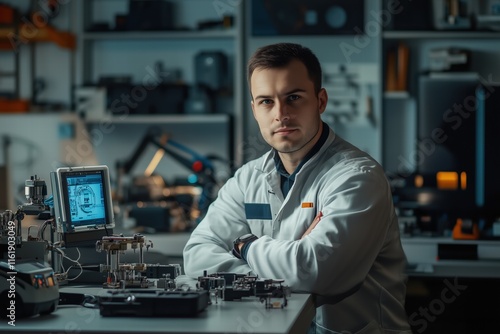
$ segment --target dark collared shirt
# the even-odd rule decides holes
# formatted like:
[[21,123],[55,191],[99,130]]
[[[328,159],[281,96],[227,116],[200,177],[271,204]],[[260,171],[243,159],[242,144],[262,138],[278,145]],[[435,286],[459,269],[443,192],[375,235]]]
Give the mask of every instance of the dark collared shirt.
[[329,128],[327,124],[323,122],[322,132],[320,138],[310,151],[306,155],[302,160],[295,170],[291,175],[287,172],[281,160],[277,151],[275,149],[274,155],[274,159],[277,171],[281,174],[281,189],[284,197],[286,197],[294,182],[296,174],[297,174],[305,163],[313,156],[317,153],[326,141],[328,137],[329,132]]

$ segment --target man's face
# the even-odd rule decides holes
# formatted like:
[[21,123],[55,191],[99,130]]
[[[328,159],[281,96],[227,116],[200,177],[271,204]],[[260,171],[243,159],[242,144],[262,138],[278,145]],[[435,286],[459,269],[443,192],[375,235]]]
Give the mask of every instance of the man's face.
[[308,75],[305,65],[297,60],[293,60],[286,66],[281,68],[261,69],[257,68],[253,73],[250,80],[250,87],[252,95],[252,110],[261,132],[267,143],[281,153],[290,154],[300,160],[312,147],[320,135],[321,113],[325,110],[327,99],[326,91],[322,88],[319,94],[315,94],[314,85]]

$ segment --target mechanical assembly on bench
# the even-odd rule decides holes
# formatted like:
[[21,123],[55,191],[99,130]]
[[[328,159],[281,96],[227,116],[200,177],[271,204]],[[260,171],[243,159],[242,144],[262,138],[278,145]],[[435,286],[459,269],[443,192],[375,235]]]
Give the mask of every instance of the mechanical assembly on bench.
[[[146,247],[146,250],[153,247],[152,242],[140,234],[135,234],[130,237],[120,236],[105,236],[100,240],[95,243],[97,252],[106,251],[106,265],[100,265],[100,272],[107,272],[107,278],[103,285],[104,288],[116,289],[135,288],[146,288],[154,286],[154,282],[147,278],[158,278],[157,287],[168,288],[172,286],[175,278],[180,275],[181,269],[179,264],[164,265],[156,264],[148,264],[144,263],[144,252],[143,248]],[[120,254],[122,254],[130,247],[134,252],[138,250],[138,263],[120,263]]]
[[[290,288],[283,284],[285,279],[262,279],[250,274],[244,274],[228,273],[224,272],[207,275],[206,271],[203,276],[198,277],[198,286],[202,289],[209,291],[210,295],[214,295],[216,304],[219,297],[226,301],[240,300],[244,297],[257,297],[264,304],[266,308],[283,308],[287,306],[288,298],[291,293]],[[282,300],[272,300],[278,298]]]
[[[283,284],[284,280],[280,279],[260,279],[256,276],[230,273],[218,273],[207,275],[206,272],[196,280],[187,284],[177,277],[167,280],[161,285],[157,283],[156,288],[146,289],[140,287],[150,287],[142,278],[133,278],[129,272],[130,268],[143,268],[132,264],[109,270],[110,275],[114,275],[116,270],[121,274],[122,281],[111,280],[104,285],[111,288],[104,294],[94,297],[94,305],[84,305],[89,299],[87,295],[80,293],[62,293],[62,304],[76,304],[99,308],[101,316],[109,317],[120,316],[149,317],[195,317],[213,303],[210,299],[215,296],[216,302],[219,297],[225,301],[232,301],[241,300],[245,297],[256,297],[260,302],[265,304],[265,309],[282,309],[287,306],[290,289]],[[130,238],[109,240],[99,248],[117,250],[130,244],[139,246],[145,244],[141,235]],[[130,288],[131,284],[135,284],[139,288]],[[128,282],[128,288],[122,288],[126,283],[122,282]],[[110,246],[113,242],[121,245]]]

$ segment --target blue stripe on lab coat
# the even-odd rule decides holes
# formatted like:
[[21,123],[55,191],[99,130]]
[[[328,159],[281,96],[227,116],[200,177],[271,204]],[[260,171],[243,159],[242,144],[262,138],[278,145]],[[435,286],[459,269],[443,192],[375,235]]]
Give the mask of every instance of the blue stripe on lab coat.
[[245,210],[246,218],[249,219],[258,219],[271,220],[272,218],[271,209],[269,204],[255,203],[245,203]]

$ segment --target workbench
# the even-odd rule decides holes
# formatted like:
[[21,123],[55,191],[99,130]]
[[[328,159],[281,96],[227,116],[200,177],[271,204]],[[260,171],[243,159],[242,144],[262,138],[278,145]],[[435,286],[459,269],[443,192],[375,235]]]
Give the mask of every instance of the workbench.
[[[51,314],[23,319],[16,319],[15,327],[7,324],[8,319],[4,319],[0,324],[0,332],[17,333],[71,333],[94,334],[129,333],[234,333],[264,333],[269,334],[306,333],[315,314],[315,308],[312,296],[308,294],[292,294],[288,299],[288,304],[285,308],[269,309],[255,297],[245,297],[240,300],[229,301],[218,300],[210,305],[196,317],[104,317],[100,315],[99,309],[85,307],[77,305],[63,305]],[[76,286],[62,286],[60,292],[79,292],[94,295],[106,294],[108,290],[98,287]]]

